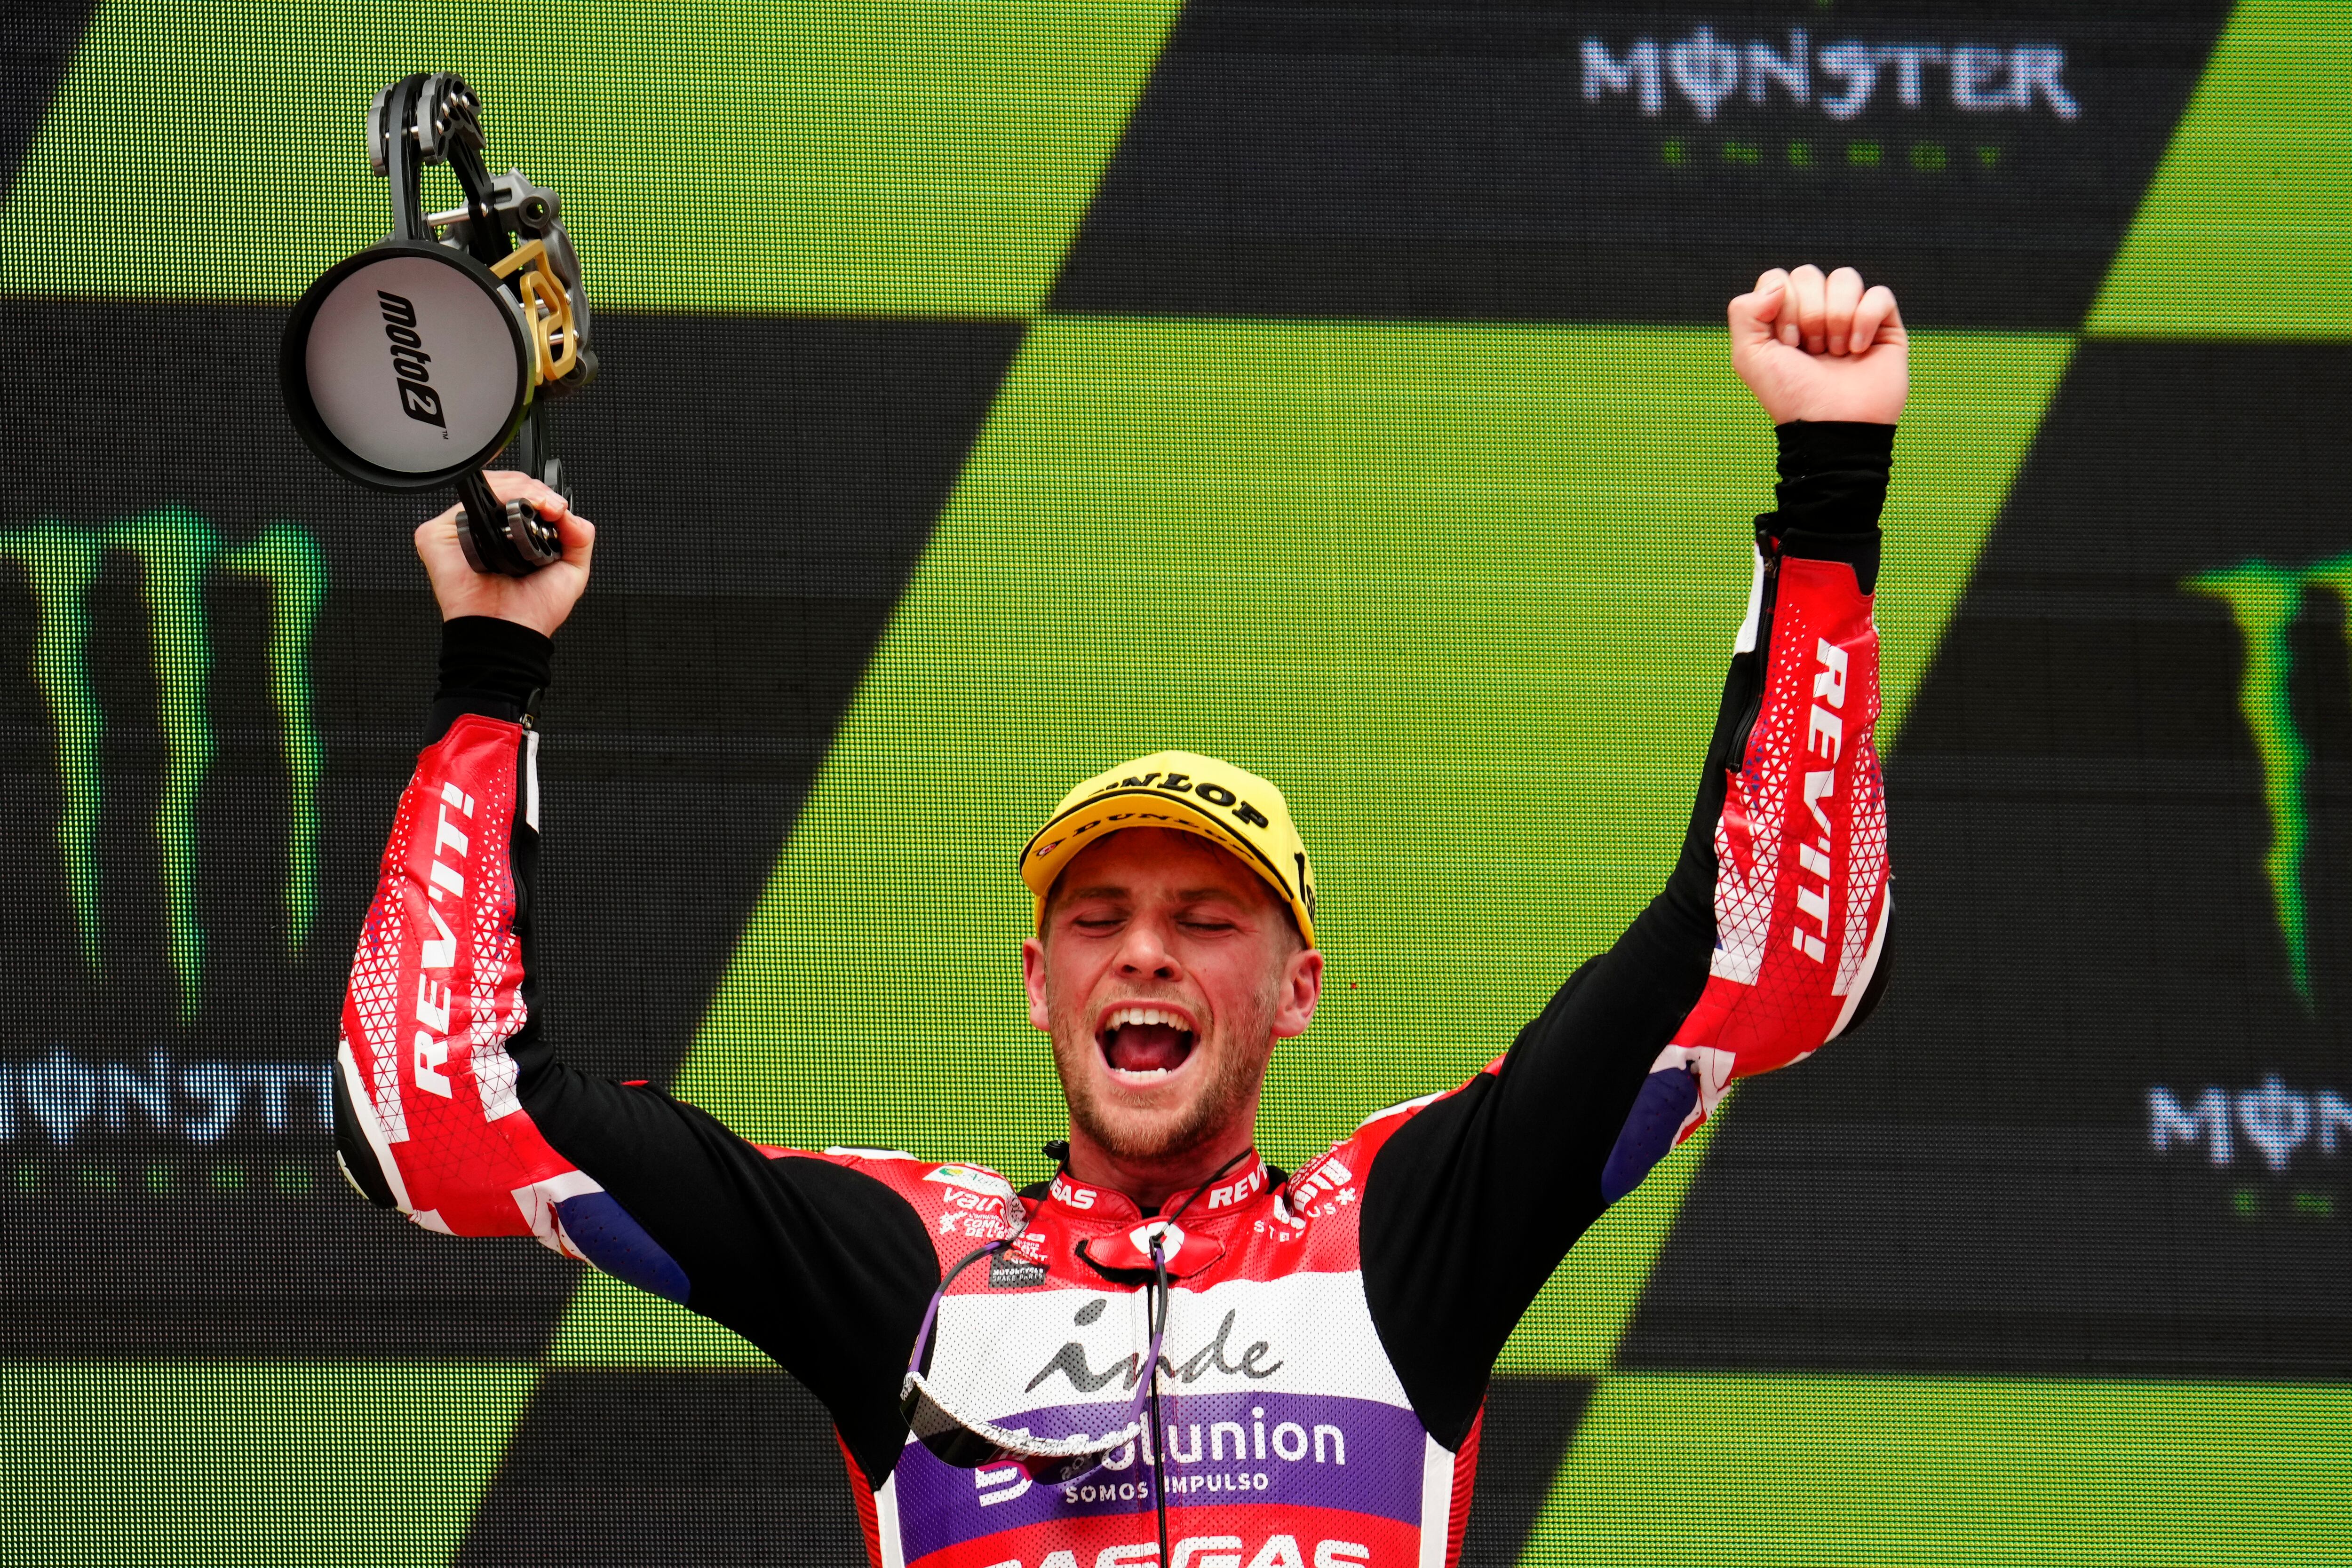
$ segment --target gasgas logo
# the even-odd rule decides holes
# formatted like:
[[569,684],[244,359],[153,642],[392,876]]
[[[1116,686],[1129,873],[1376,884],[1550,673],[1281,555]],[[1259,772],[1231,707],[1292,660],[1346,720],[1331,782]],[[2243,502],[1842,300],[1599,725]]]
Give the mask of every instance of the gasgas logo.
[[[1265,1538],[1252,1553],[1249,1540],[1232,1534],[1186,1536],[1172,1543],[1169,1568],[1367,1568],[1371,1552],[1366,1544],[1333,1539],[1318,1540],[1307,1547],[1294,1534],[1277,1533]],[[1157,1542],[1107,1546],[1086,1557],[1068,1548],[1049,1552],[1039,1560],[1035,1568],[1139,1568],[1160,1562]],[[1024,1559],[1013,1558],[992,1564],[988,1568],[1025,1568]]]

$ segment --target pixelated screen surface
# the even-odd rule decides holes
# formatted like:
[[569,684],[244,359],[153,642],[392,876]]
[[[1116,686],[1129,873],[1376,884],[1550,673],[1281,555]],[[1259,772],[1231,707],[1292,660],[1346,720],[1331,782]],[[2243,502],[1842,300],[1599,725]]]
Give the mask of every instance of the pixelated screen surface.
[[1316,1027],[1276,1058],[1261,1141],[1292,1166],[1381,1106],[1462,1082],[1656,891],[1679,840],[1771,476],[1770,433],[1727,366],[1721,305],[1771,264],[1851,262],[1898,291],[1916,343],[1877,606],[1897,902],[1888,998],[1867,1027],[1792,1071],[1758,1080],[1576,1247],[1496,1369],[1465,1563],[2337,1563],[2352,1531],[2352,31],[2324,0],[1459,5],[1267,0],[365,7],[117,1],[22,7],[0,52],[0,310],[17,363],[0,387],[0,842],[14,894],[0,908],[0,1249],[6,1252],[0,1560],[32,1564],[863,1562],[856,1515],[816,1403],[740,1340],[528,1244],[429,1236],[361,1204],[334,1169],[327,1071],[349,951],[433,682],[434,616],[407,537],[430,503],[358,489],[299,445],[278,397],[278,335],[301,287],[388,226],[360,130],[372,94],[410,69],[458,69],[485,99],[492,159],[560,188],[598,313],[603,378],[557,418],[598,563],[542,706],[540,1007],[563,1052],[593,1071],[666,1084],[762,1141],[895,1146],[1038,1177],[1063,1109],[1020,993],[1018,845],[1073,779],[1161,746],[1225,754],[1279,781],[1318,859],[1329,987]]

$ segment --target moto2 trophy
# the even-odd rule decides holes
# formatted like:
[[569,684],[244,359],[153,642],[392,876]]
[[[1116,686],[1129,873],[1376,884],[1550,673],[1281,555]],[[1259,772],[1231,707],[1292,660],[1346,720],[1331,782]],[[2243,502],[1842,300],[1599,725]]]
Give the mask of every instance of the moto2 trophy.
[[[548,402],[586,386],[595,374],[588,304],[556,191],[534,184],[518,169],[493,179],[486,170],[480,100],[455,73],[415,73],[377,94],[367,118],[369,162],[389,185],[393,231],[386,239],[331,267],[303,293],[282,336],[279,370],[286,407],[304,441],[331,465],[363,485],[400,492],[455,485],[467,518],[459,538],[475,570],[524,576],[562,557],[554,528],[524,501],[499,502],[483,476],[483,465],[513,441],[513,464],[571,499],[549,436]],[[455,175],[464,203],[446,212],[423,211],[423,169],[445,162]]]

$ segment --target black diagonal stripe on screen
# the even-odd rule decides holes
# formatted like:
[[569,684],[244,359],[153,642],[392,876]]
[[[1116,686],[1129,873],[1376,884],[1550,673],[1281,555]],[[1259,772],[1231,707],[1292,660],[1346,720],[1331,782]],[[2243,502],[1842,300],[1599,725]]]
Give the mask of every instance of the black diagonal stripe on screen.
[[[0,983],[26,1004],[5,1056],[20,1079],[1,1297],[15,1354],[535,1354],[577,1272],[529,1243],[460,1243],[425,1235],[358,1204],[333,1174],[310,1083],[333,1050],[344,971],[432,682],[435,621],[408,535],[443,499],[366,493],[331,474],[294,441],[275,390],[276,309],[19,301],[0,308],[18,363],[0,394],[7,441],[0,573],[0,854],[21,872],[0,915]],[[559,643],[557,685],[542,704],[541,1013],[571,1058],[599,1073],[661,1081],[675,1071],[1022,334],[1019,323],[600,315],[604,378],[558,420],[581,510],[600,524],[595,585]],[[310,933],[289,957],[289,723],[271,666],[273,612],[300,571],[235,551],[282,520],[320,552],[327,594],[296,660],[323,754]],[[100,767],[73,789],[35,645],[80,613],[88,624],[77,671],[103,722]],[[85,958],[58,824],[71,795],[94,802],[100,966]],[[173,918],[156,821],[167,788],[195,791],[186,823],[194,914]],[[142,561],[195,563],[189,594],[152,611]],[[80,559],[95,570],[85,591],[61,588]],[[185,962],[187,929],[201,933],[201,963]]]
[[564,1564],[566,1568],[698,1568],[709,1564],[793,1563],[817,1568],[862,1568],[866,1560],[845,1463],[821,1405],[794,1380],[772,1372],[558,1372],[543,1376],[455,1561],[458,1568],[501,1568],[528,1563]]
[[1915,322],[2071,329],[2082,318],[2230,6],[2222,0],[2117,7],[2087,0],[2021,10],[1996,0],[1904,0],[1853,16],[1805,0],[1675,5],[1433,5],[1424,0],[1193,0],[1171,37],[1058,278],[1055,308],[1110,313],[1720,323],[1726,297],[1769,265],[1851,263],[1895,287]]
[[1493,1380],[1487,1392],[1473,1507],[1464,1536],[1460,1562],[1462,1568],[1518,1568],[1529,1532],[1552,1490],[1562,1460],[1591,1398],[1594,1380],[1582,1377],[1507,1377]]
[[79,49],[97,0],[16,0],[9,5],[5,26],[0,26],[0,80],[8,83],[8,92],[0,98],[0,201],[5,201],[48,110],[54,95]]
[[[1881,1012],[1855,1037],[1742,1089],[1698,1176],[1622,1347],[1624,1365],[2339,1378],[2352,1375],[2352,679],[2347,679],[2346,593],[2352,591],[2352,508],[2341,469],[2352,395],[2339,345],[2088,344],[2079,351],[1895,747],[1887,774],[1897,888],[1896,967]],[[2268,857],[2297,831],[2311,1002],[2299,998]],[[2281,787],[2298,752],[2309,759],[2298,789]]]

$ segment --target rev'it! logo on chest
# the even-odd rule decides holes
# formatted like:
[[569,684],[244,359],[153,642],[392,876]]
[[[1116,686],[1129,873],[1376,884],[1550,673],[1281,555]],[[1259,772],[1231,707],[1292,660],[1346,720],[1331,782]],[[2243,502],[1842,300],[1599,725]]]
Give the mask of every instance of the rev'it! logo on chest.
[[[1226,1311],[1214,1335],[1189,1356],[1178,1360],[1173,1348],[1164,1350],[1159,1361],[1161,1375],[1176,1383],[1189,1385],[1213,1372],[1256,1380],[1271,1377],[1285,1364],[1279,1360],[1267,1363],[1271,1343],[1263,1340],[1251,1343],[1234,1358],[1231,1344],[1238,1311]],[[1064,1343],[1028,1382],[1024,1392],[1034,1391],[1058,1372],[1080,1393],[1094,1394],[1118,1379],[1122,1389],[1132,1391],[1142,1375],[1143,1353],[1139,1350],[1111,1361],[1098,1372],[1089,1364],[1083,1343],[1075,1340]],[[1097,1297],[1079,1309],[1073,1322],[1082,1328],[1099,1321],[1107,1308],[1108,1299]]]

